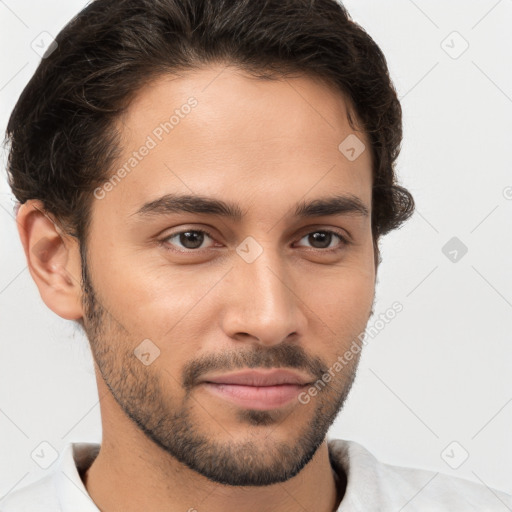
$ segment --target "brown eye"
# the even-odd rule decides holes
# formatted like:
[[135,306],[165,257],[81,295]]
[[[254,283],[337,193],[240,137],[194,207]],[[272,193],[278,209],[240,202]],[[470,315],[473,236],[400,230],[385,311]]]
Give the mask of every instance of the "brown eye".
[[[319,230],[308,234],[301,238],[301,240],[307,239],[308,243],[310,243],[313,249],[326,250],[337,250],[342,248],[348,244],[348,242],[343,236],[336,232],[328,230]],[[331,245],[333,241],[336,242],[336,237],[340,242],[337,244]]]
[[168,241],[176,240],[170,244],[173,245],[180,244],[182,249],[192,250],[202,248],[201,246],[205,240],[205,237],[211,238],[209,234],[205,231],[201,230],[188,230],[175,233],[167,237],[162,240],[163,243],[168,243]]

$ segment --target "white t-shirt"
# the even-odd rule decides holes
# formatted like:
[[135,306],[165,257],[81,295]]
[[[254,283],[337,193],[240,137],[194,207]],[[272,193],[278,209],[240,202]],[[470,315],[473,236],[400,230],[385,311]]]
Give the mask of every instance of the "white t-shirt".
[[[391,465],[380,462],[362,445],[354,441],[328,438],[329,454],[332,466],[339,475],[342,470],[347,478],[347,487],[338,512],[410,512],[414,511],[429,512],[467,512],[471,511],[486,512],[503,512],[512,511],[512,495],[469,481],[437,472]],[[89,496],[79,474],[91,465],[101,445],[93,443],[68,443],[54,464],[54,470],[43,478],[18,490],[13,491],[0,501],[0,512],[100,512]]]

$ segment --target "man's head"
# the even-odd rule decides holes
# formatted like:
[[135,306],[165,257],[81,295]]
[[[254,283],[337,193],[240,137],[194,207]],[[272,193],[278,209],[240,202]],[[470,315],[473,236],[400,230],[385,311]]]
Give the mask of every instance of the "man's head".
[[413,211],[412,196],[396,184],[394,166],[401,139],[401,110],[382,54],[370,37],[333,1],[290,1],[96,0],[77,16],[57,37],[57,49],[46,56],[20,98],[8,124],[10,185],[22,206],[18,215],[20,233],[32,273],[45,303],[60,316],[80,322],[89,338],[101,388],[112,395],[112,410],[101,409],[113,428],[128,418],[137,435],[211,480],[232,485],[265,485],[290,479],[312,458],[344,402],[354,379],[359,357],[339,369],[307,404],[291,399],[279,406],[246,406],[226,397],[227,389],[204,382],[240,369],[281,367],[296,371],[310,385],[323,379],[339,357],[362,332],[372,312],[380,236],[399,226]]

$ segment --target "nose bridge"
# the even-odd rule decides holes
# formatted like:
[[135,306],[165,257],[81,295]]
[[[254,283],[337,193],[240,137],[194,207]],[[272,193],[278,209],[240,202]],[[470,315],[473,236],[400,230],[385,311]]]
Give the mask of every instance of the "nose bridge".
[[[244,257],[244,253],[236,260],[235,267],[232,272],[233,299],[230,303],[230,310],[226,316],[225,329],[232,337],[240,333],[244,333],[258,339],[260,343],[273,344],[281,342],[290,334],[302,332],[303,322],[300,305],[300,301],[293,291],[293,284],[290,280],[290,276],[279,248],[268,243],[264,246],[260,244],[259,254],[254,260]],[[256,248],[252,247],[249,252]]]

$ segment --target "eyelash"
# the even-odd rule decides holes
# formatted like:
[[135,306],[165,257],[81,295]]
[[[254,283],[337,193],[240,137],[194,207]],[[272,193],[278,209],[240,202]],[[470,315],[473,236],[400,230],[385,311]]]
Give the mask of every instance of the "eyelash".
[[[165,250],[184,254],[197,252],[196,253],[206,249],[190,249],[178,250],[170,248],[168,243],[166,241],[181,234],[189,232],[207,234],[213,241],[215,237],[208,231],[204,229],[187,229],[174,233],[172,233],[159,241],[160,245],[162,245]],[[325,229],[317,229],[303,235],[300,240],[309,235],[320,232],[334,235],[340,239],[340,244],[336,247],[323,249],[311,248],[311,250],[326,253],[335,253],[340,251],[352,243],[347,238],[336,231]]]

